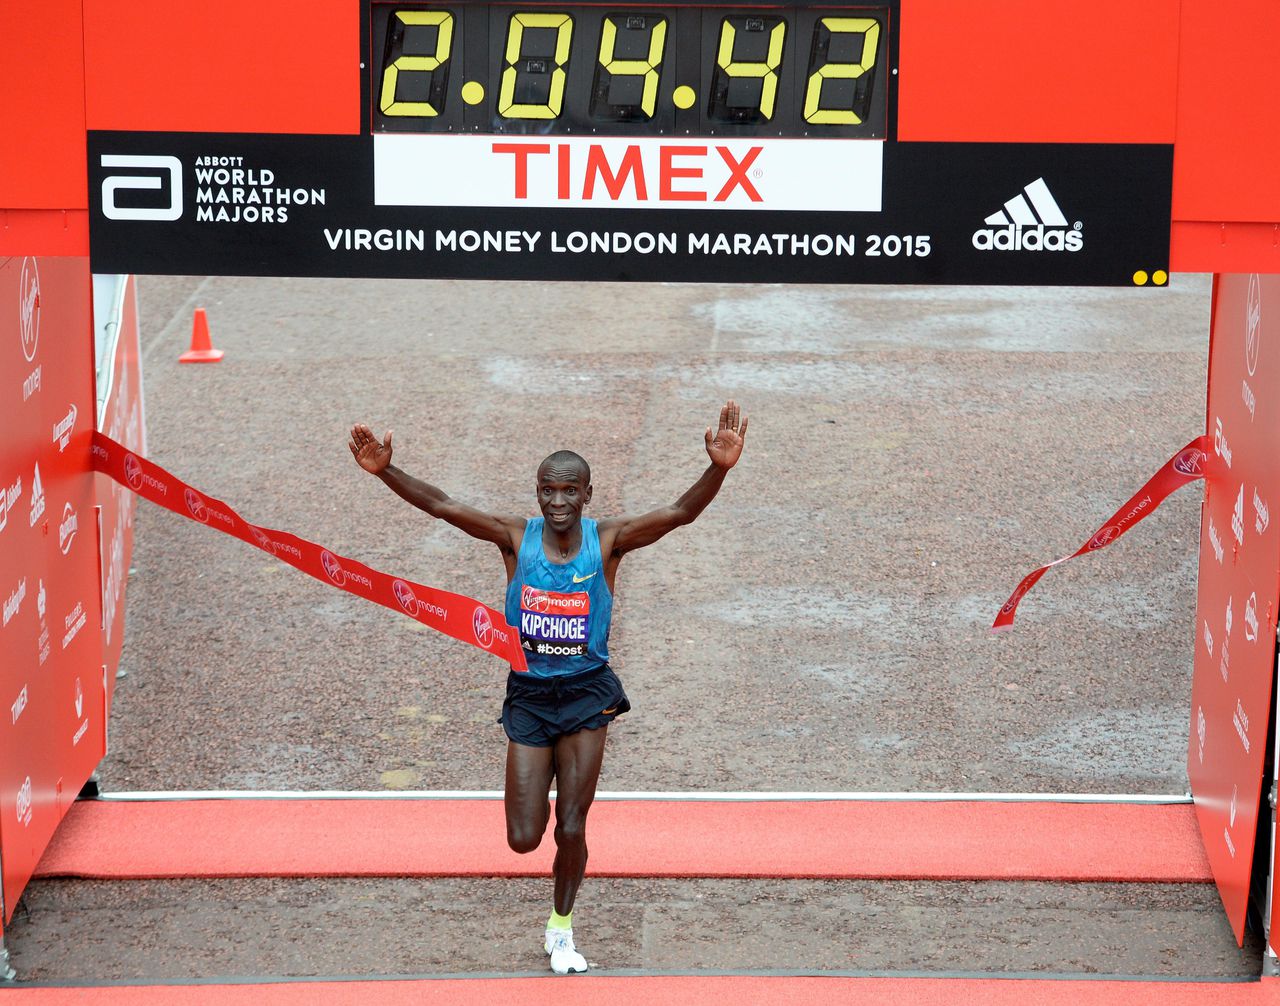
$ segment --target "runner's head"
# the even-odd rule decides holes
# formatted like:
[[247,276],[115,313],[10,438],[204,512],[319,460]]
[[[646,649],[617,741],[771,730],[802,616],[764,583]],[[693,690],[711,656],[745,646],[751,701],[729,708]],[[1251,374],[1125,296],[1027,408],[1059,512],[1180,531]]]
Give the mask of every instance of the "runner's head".
[[592,494],[589,465],[582,457],[572,451],[562,450],[550,455],[542,461],[537,470],[537,492],[539,507],[548,525],[552,530],[560,532],[571,530],[580,520],[583,507],[589,502]]

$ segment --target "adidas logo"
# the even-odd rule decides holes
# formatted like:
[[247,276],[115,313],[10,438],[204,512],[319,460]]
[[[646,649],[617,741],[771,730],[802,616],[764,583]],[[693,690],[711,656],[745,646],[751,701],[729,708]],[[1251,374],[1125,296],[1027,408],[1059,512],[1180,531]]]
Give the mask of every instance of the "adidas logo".
[[1004,208],[986,217],[984,223],[990,226],[976,230],[972,237],[972,245],[979,250],[1022,251],[1079,251],[1083,245],[1083,238],[1078,225],[1070,226],[1042,176],[1025,186],[1022,192],[1005,202]]

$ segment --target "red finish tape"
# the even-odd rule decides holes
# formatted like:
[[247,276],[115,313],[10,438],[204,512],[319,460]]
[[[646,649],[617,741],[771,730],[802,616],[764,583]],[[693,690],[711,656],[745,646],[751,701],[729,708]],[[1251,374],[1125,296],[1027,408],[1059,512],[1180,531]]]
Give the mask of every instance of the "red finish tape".
[[997,614],[991,631],[1000,631],[1011,628],[1019,602],[1049,569],[1083,554],[1097,551],[1111,544],[1155,510],[1169,495],[1191,482],[1205,477],[1209,454],[1212,448],[1211,438],[1206,435],[1195,439],[1178,452],[1126,503],[1101,526],[1076,552],[1034,570],[1023,579]]
[[220,500],[200,492],[152,462],[132,452],[100,432],[94,432],[91,451],[93,467],[154,504],[238,538],[325,583],[407,615],[433,629],[498,656],[509,663],[514,671],[527,671],[527,664],[516,632],[506,622],[503,614],[473,599],[384,573],[297,536],[251,524]]

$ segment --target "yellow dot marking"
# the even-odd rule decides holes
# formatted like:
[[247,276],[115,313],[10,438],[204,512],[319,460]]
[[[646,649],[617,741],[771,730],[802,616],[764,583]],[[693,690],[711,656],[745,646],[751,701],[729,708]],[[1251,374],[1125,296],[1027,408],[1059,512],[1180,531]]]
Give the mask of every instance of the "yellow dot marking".
[[1148,280],[1148,274],[1142,270],[1138,270],[1133,275],[1133,281],[1135,285],[1141,286],[1146,284]]
[[1157,285],[1164,285],[1168,279],[1168,274],[1163,270],[1156,270],[1152,275],[1153,282]]
[[468,81],[463,86],[461,90],[461,95],[462,99],[466,104],[474,106],[483,102],[485,97],[485,90],[482,84],[477,81]]
[[694,104],[696,100],[696,94],[692,87],[685,85],[681,85],[674,90],[672,98],[673,102],[678,108],[685,109],[691,108]]

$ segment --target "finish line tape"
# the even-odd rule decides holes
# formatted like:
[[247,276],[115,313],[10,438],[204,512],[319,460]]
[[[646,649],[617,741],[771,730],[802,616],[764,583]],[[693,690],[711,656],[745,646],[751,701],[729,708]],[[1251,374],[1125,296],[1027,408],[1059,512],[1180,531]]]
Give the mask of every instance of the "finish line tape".
[[220,500],[197,491],[156,464],[132,452],[100,432],[93,433],[91,452],[93,467],[153,504],[243,540],[293,567],[329,585],[404,614],[433,629],[498,656],[520,672],[528,668],[517,634],[506,622],[503,614],[473,599],[389,575],[296,536],[251,524]]
[[1039,568],[1024,577],[997,615],[992,626],[993,633],[1012,627],[1018,603],[1049,569],[1083,554],[1097,551],[1111,544],[1155,510],[1169,495],[1191,482],[1204,477],[1212,441],[1206,434],[1191,442],[1173,456],[1151,479],[1075,552]]

